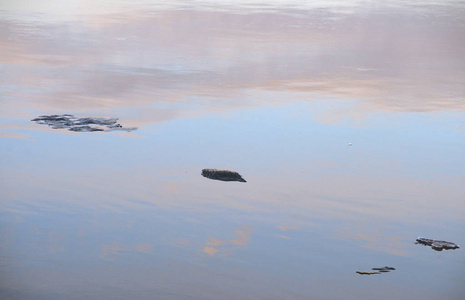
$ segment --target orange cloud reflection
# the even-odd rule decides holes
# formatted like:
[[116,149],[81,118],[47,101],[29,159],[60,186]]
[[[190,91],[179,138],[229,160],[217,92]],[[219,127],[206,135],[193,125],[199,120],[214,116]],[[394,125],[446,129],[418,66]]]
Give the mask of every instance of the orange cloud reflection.
[[239,230],[232,231],[236,234],[236,238],[228,240],[226,239],[211,238],[206,244],[203,250],[203,252],[211,256],[218,254],[225,256],[233,254],[237,249],[245,247],[249,242],[252,230],[250,226],[241,225]]

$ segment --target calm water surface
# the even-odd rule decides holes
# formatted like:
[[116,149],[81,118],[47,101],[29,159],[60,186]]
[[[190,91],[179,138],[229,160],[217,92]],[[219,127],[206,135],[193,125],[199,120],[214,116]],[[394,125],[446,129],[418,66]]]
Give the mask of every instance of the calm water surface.
[[[465,249],[438,252],[414,243],[419,235],[465,245],[465,5],[463,1],[311,1],[169,1],[4,1],[0,1],[0,165],[0,299],[465,299]],[[69,113],[79,117],[118,117],[121,125],[139,128],[132,132],[73,133],[29,121],[40,115]],[[213,181],[200,176],[202,168],[223,168],[240,172],[248,183]],[[361,276],[354,272],[387,265],[397,270],[376,276]]]

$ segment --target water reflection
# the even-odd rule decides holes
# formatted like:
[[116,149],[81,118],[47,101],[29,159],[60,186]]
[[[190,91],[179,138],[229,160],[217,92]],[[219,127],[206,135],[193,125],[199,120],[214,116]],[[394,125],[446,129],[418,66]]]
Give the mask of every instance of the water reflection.
[[140,244],[135,245],[127,244],[123,244],[116,242],[112,242],[114,243],[102,245],[104,246],[102,248],[102,252],[100,256],[102,259],[111,260],[113,261],[115,259],[114,256],[118,256],[122,252],[127,252],[136,251],[142,253],[149,253],[153,252],[153,249],[154,245],[150,243]]
[[216,238],[210,238],[202,252],[213,256],[217,254],[225,255],[229,255],[234,253],[237,248],[247,245],[250,239],[251,232],[251,228],[249,226],[241,225],[239,230],[233,230],[237,238],[229,240],[224,240]]
[[[93,1],[37,1],[30,3],[3,2],[0,17],[1,104],[0,115],[1,156],[0,297],[7,299],[152,299],[417,299],[462,298],[465,258],[462,249],[437,253],[414,243],[419,235],[463,244],[465,215],[463,177],[465,79],[463,5],[455,1],[425,1],[380,3],[376,1],[324,2],[283,1],[244,3],[225,1],[219,4],[208,1],[162,3],[155,1]],[[119,117],[126,126],[140,128],[130,133],[68,132],[34,124],[30,119],[49,114],[71,114],[77,117]],[[212,181],[201,176],[201,170],[209,167],[239,171],[248,183]],[[354,272],[384,265],[396,267],[396,271],[382,276],[359,276]]]
[[[283,103],[283,97],[270,97],[265,91],[289,92],[284,103],[291,99],[306,101],[323,97],[363,98],[353,114],[360,117],[374,111],[427,111],[450,110],[463,111],[464,78],[463,67],[463,26],[456,26],[456,21],[463,13],[461,6],[445,5],[435,13],[420,14],[417,8],[399,9],[374,6],[368,10],[362,9],[346,14],[337,13],[328,8],[313,10],[283,8],[273,12],[257,11],[247,14],[226,10],[157,10],[156,6],[102,14],[80,14],[78,19],[62,20],[47,19],[54,14],[43,14],[41,21],[16,18],[30,13],[15,14],[8,11],[3,12],[1,42],[5,73],[2,86],[7,99],[21,99],[13,105],[3,104],[2,117],[22,115],[34,110],[46,113],[61,113],[81,111],[106,112],[120,108],[132,107],[128,114],[138,126],[191,116],[195,117],[217,111]],[[417,6],[432,11],[431,5]]]

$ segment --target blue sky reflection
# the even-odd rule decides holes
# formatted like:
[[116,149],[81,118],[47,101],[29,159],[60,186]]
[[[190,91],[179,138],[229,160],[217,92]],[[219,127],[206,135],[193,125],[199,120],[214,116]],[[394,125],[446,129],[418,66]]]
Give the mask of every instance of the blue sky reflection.
[[[314,2],[299,1],[245,4],[241,2],[177,1],[169,5],[156,1],[91,1],[47,1],[21,2],[1,1],[0,26],[0,92],[0,191],[0,299],[272,299],[461,299],[465,294],[463,268],[465,261],[463,249],[439,252],[413,243],[418,235],[465,244],[464,168],[465,128],[463,118],[465,99],[463,6],[457,1],[421,1],[409,2],[351,1],[343,5],[338,1]],[[124,126],[140,128],[132,133],[78,133],[53,129],[29,121],[39,115],[66,113],[82,117],[118,117]],[[248,180],[246,184],[207,180],[199,174],[204,167],[236,170]],[[389,265],[397,270],[381,276],[360,276],[354,272]]]

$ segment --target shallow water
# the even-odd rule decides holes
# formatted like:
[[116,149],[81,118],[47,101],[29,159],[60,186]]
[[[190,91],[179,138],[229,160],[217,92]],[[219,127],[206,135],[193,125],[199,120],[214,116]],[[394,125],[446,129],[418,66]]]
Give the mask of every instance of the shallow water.
[[[172,1],[168,4],[154,1],[0,1],[0,86],[1,188],[0,223],[0,299],[465,299],[464,248],[439,252],[414,243],[418,235],[465,245],[465,155],[465,38],[465,5],[460,1],[396,1],[386,4],[380,1],[271,2],[213,1]],[[36,116],[68,113],[80,118],[119,118],[118,122],[137,131],[127,132],[73,132],[31,122]],[[248,183],[212,181],[200,175],[204,168],[226,169],[239,172]],[[397,270],[369,277],[355,273],[387,265]]]

